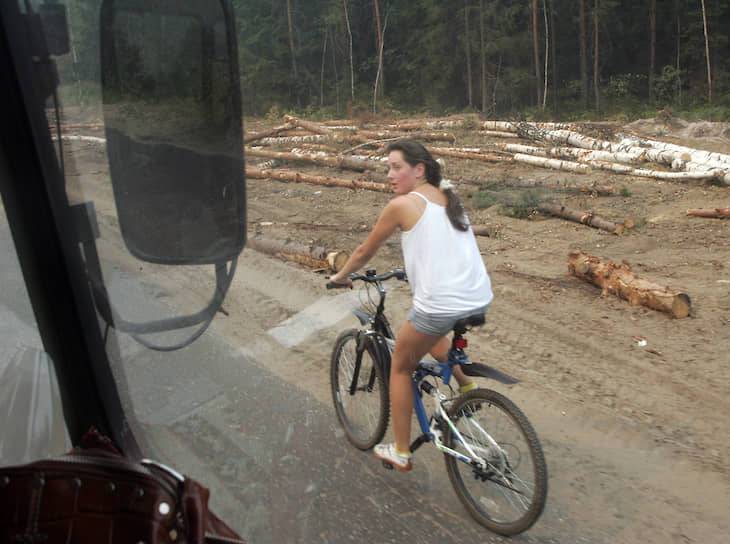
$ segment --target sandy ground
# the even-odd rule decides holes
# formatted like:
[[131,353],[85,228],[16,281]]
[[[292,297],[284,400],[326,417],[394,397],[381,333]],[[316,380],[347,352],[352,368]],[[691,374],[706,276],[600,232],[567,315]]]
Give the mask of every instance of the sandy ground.
[[[701,219],[684,215],[688,208],[730,207],[730,188],[696,183],[687,184],[598,172],[583,175],[521,166],[446,159],[444,174],[455,181],[473,225],[499,225],[496,235],[477,238],[496,292],[485,327],[470,333],[470,355],[522,380],[510,388],[485,381],[483,385],[500,390],[517,402],[532,421],[542,441],[550,472],[549,502],[545,514],[531,533],[535,541],[596,542],[725,542],[730,529],[730,478],[728,445],[730,427],[730,220]],[[249,236],[263,235],[352,252],[391,195],[377,192],[250,179],[247,185]],[[229,315],[216,318],[215,331],[255,355],[263,349],[261,335],[326,295],[324,274],[246,249],[225,305]],[[510,186],[529,183],[570,186],[614,185],[618,195],[601,197],[564,191],[549,192],[546,198],[614,220],[635,219],[636,227],[618,236],[561,219],[534,215],[528,220],[501,215],[499,205],[479,210],[472,204],[480,182],[497,182]],[[627,263],[640,277],[685,292],[692,300],[693,316],[681,320],[601,293],[600,289],[568,275],[567,254],[574,247],[602,259]],[[328,355],[337,332],[357,324],[352,317],[317,332],[278,358],[269,357],[271,371],[329,404]],[[726,127],[647,120],[623,128],[634,133],[705,149],[730,153]],[[399,238],[393,237],[370,264],[380,272],[402,266]],[[410,302],[408,289],[396,287],[387,300],[392,323],[401,324]],[[586,527],[582,538],[550,539],[544,535],[559,535],[561,525]],[[90,144],[74,143],[90,165],[102,156]],[[296,166],[303,171],[356,178],[355,174]],[[458,134],[462,145],[483,141],[483,136]],[[245,128],[256,131],[264,124],[251,120]],[[97,209],[104,209],[103,195],[96,195]],[[82,167],[93,174],[95,166]]]

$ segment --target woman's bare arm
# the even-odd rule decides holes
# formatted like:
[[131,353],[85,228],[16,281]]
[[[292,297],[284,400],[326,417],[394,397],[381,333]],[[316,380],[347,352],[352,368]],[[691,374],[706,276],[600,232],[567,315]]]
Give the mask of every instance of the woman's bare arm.
[[402,219],[405,208],[408,204],[402,197],[396,197],[386,205],[369,235],[355,250],[340,271],[329,278],[332,282],[344,285],[351,285],[348,275],[357,271],[370,261],[380,247],[402,224]]

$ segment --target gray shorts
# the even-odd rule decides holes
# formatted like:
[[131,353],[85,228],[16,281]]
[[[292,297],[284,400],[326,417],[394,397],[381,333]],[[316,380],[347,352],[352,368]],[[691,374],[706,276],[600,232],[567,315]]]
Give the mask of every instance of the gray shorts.
[[443,336],[450,332],[458,320],[474,315],[486,314],[489,305],[482,308],[468,311],[464,313],[452,315],[434,315],[421,312],[412,307],[408,313],[407,320],[412,322],[413,328],[420,333],[435,336]]

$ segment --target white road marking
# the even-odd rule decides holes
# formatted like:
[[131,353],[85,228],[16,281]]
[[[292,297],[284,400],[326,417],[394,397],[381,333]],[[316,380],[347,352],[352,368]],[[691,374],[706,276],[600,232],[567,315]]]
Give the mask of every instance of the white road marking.
[[290,348],[299,344],[318,331],[335,325],[350,314],[352,308],[358,305],[358,292],[349,290],[347,292],[334,296],[324,296],[308,307],[267,331],[278,342],[285,347]]

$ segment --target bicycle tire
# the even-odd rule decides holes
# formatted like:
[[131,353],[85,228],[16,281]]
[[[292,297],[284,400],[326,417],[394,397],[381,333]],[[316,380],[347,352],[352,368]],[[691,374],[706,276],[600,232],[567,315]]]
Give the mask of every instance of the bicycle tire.
[[356,351],[359,333],[358,329],[350,329],[339,335],[334,346],[331,361],[331,372],[330,376],[332,397],[338,419],[344,430],[347,439],[360,450],[368,450],[381,441],[386,431],[389,418],[389,403],[388,392],[382,366],[379,362],[377,352],[370,339],[366,339],[366,345],[362,355],[358,381],[353,394],[349,391],[352,381],[356,359]]
[[[449,410],[449,418],[475,452],[483,453],[488,463],[487,470],[480,469],[445,453],[445,461],[448,475],[458,497],[475,520],[493,532],[507,536],[518,534],[530,528],[541,515],[546,502],[548,476],[544,455],[536,433],[524,413],[511,401],[501,394],[487,389],[475,389],[457,398]],[[469,455],[452,430],[447,427],[444,434],[444,445],[465,455]],[[485,428],[506,455],[499,453],[483,440]]]

